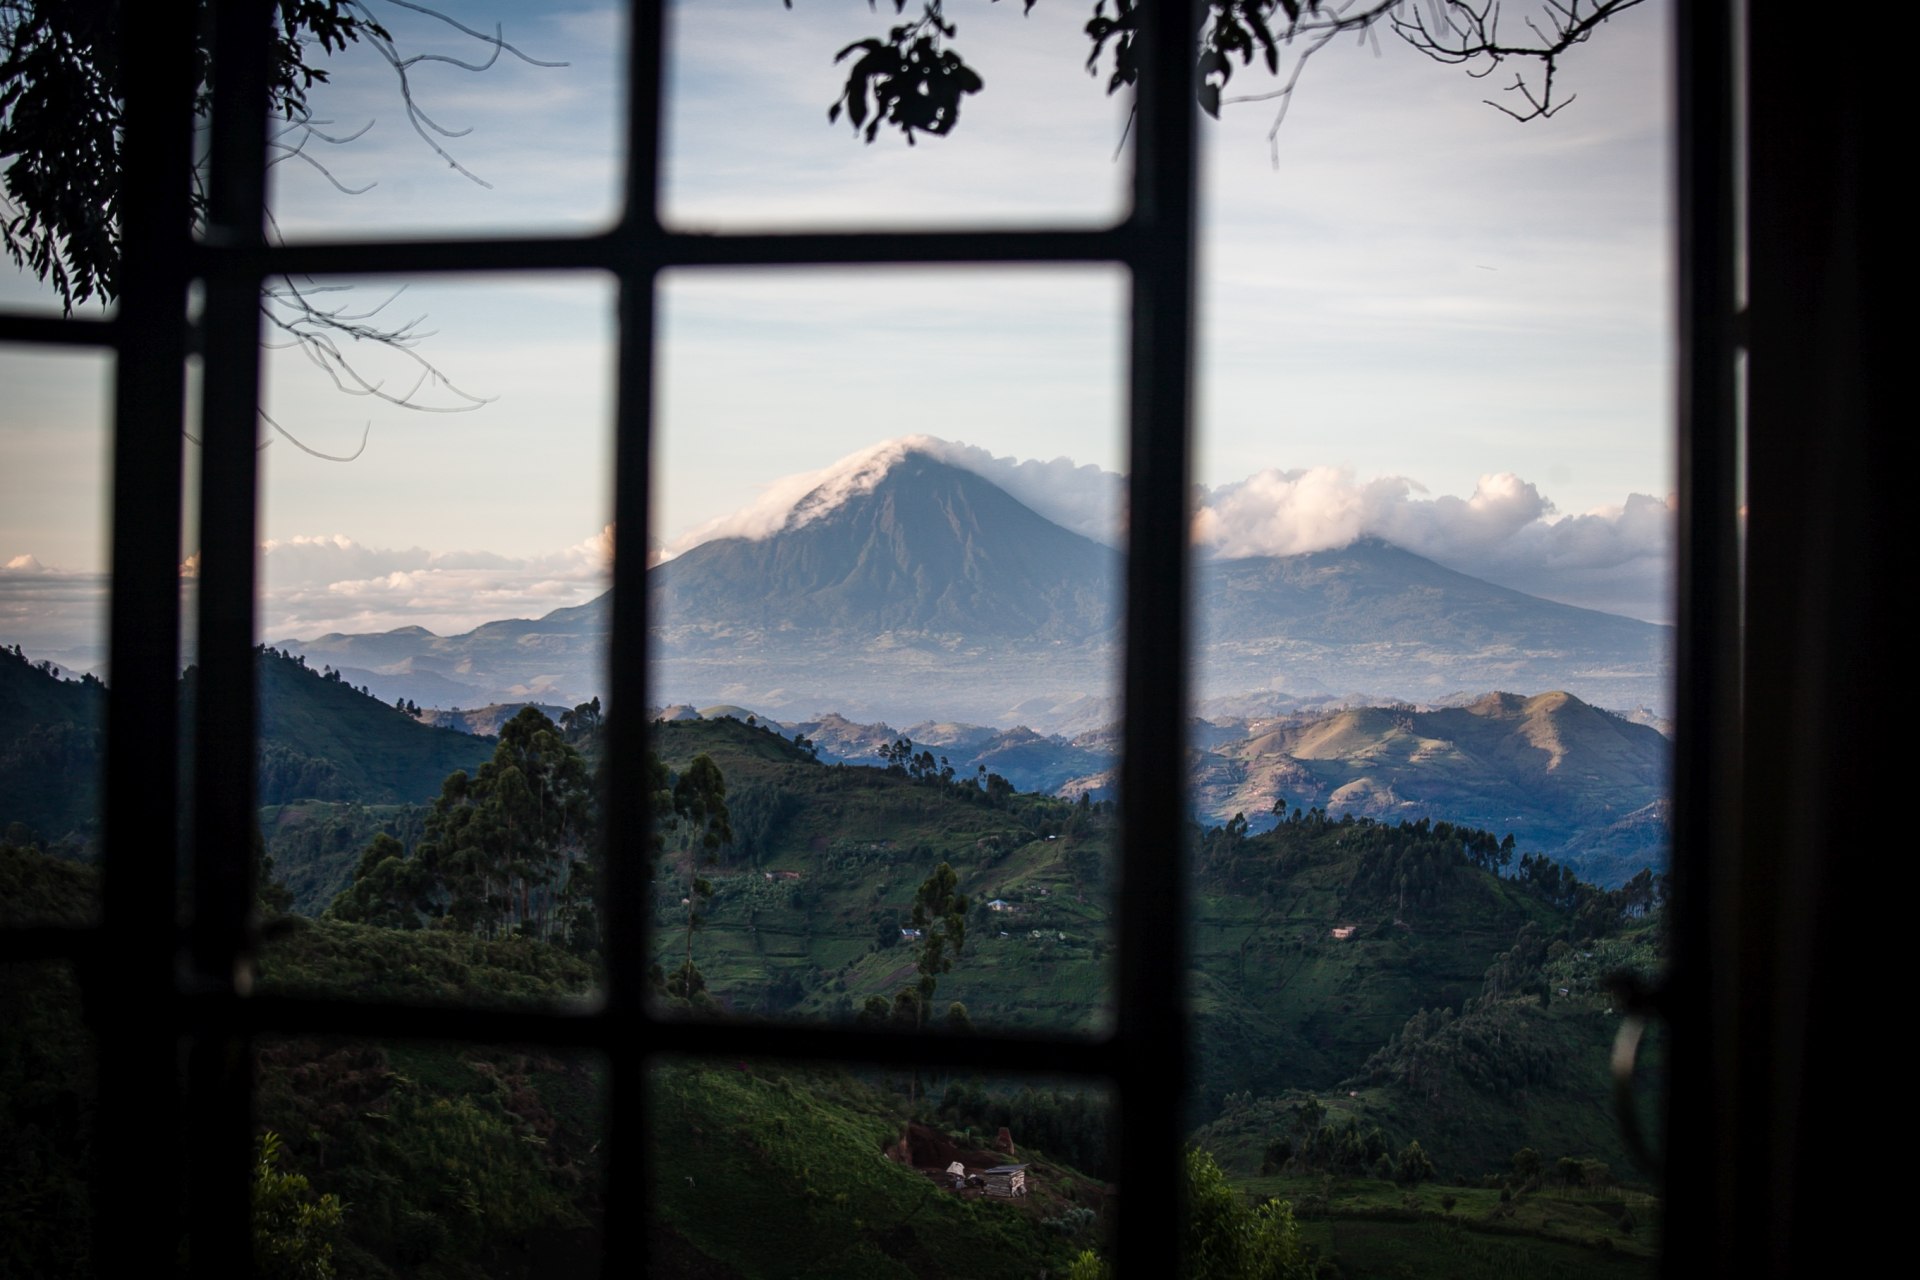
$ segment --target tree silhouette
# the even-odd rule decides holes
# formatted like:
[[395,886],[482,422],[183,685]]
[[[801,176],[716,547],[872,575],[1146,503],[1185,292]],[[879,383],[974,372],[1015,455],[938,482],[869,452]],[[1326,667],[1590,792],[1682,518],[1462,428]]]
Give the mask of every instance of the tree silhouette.
[[[1225,104],[1263,102],[1276,105],[1269,138],[1277,164],[1277,136],[1302,74],[1313,57],[1341,36],[1376,41],[1382,27],[1423,55],[1481,80],[1510,69],[1514,77],[1485,102],[1519,121],[1550,117],[1574,100],[1558,81],[1562,59],[1608,21],[1643,0],[1548,0],[1515,13],[1490,0],[1205,0],[1196,34],[1196,97],[1201,108],[1216,119]],[[920,15],[839,50],[833,61],[848,64],[846,84],[827,112],[832,122],[844,111],[857,136],[871,144],[884,126],[898,129],[911,146],[917,132],[944,136],[957,125],[962,97],[984,91],[985,79],[951,44],[959,32],[947,15],[959,0],[912,0]],[[1109,95],[1137,84],[1140,0],[1095,0],[1085,32],[1092,46],[1085,67],[1096,77],[1104,74]],[[1258,64],[1276,86],[1230,97],[1225,93],[1237,70]],[[910,0],[892,0],[895,15],[905,15]],[[1024,0],[1023,11],[1030,11],[1038,0]]]
[[[0,0],[0,188],[9,214],[0,224],[0,242],[14,262],[54,289],[68,313],[78,304],[117,298],[121,239],[118,197],[123,161],[119,4],[68,0]],[[309,91],[330,78],[323,61],[353,45],[371,49],[388,65],[401,114],[434,158],[480,186],[491,185],[460,163],[446,144],[466,131],[445,127],[424,110],[415,94],[414,71],[424,63],[482,74],[504,56],[547,68],[566,64],[535,59],[506,40],[501,30],[483,32],[411,0],[282,0],[275,5],[267,78],[270,115],[280,123],[269,135],[267,167],[298,160],[348,194],[367,189],[348,186],[315,153],[319,148],[346,146],[365,134],[373,121],[344,134],[329,133],[309,108]],[[276,344],[298,348],[344,392],[419,411],[464,413],[490,400],[463,390],[418,352],[424,317],[388,323],[381,314],[397,293],[370,305],[339,297],[353,288],[282,276],[263,284],[260,313]],[[482,50],[476,60],[402,50],[374,12],[376,3],[432,18]],[[359,374],[346,351],[355,342],[372,342],[398,354],[418,370],[412,385],[397,391]],[[211,103],[212,32],[208,0],[178,7],[196,32],[197,108],[203,128]],[[196,229],[205,225],[209,194],[204,158],[191,176],[190,207]],[[261,422],[298,448],[323,460],[346,461],[360,454],[332,455],[310,448],[262,410]]]

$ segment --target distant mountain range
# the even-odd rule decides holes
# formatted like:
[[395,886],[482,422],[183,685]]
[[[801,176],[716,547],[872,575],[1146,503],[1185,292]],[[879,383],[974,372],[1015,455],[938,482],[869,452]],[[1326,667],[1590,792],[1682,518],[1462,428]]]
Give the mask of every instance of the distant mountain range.
[[[1047,520],[981,476],[910,450],[868,486],[823,485],[769,537],[712,539],[649,572],[656,688],[665,699],[737,703],[790,717],[838,710],[857,719],[907,723],[934,716],[1055,731],[1110,722],[1117,694],[1122,557],[1115,551]],[[1666,706],[1672,629],[1540,599],[1473,578],[1374,539],[1296,556],[1199,561],[1196,574],[1197,694],[1204,699],[1256,693],[1310,699],[1353,694],[1421,702],[1494,689],[1571,692],[1589,703],[1625,709]],[[533,700],[567,705],[604,692],[609,597],[533,619],[500,621],[448,638],[413,627],[380,634],[278,640],[275,645],[340,670],[349,683],[438,708]]]
[[[1275,825],[1275,803],[1390,822],[1431,817],[1514,835],[1523,850],[1544,852],[1598,884],[1619,884],[1647,865],[1665,866],[1669,837],[1666,799],[1671,748],[1661,734],[1560,691],[1528,697],[1495,692],[1452,707],[1368,706],[1305,710],[1248,720],[1198,719],[1190,726],[1190,792],[1196,817],[1215,825],[1243,813],[1257,832]],[[1120,737],[1115,727],[1068,736],[951,723],[861,724],[832,715],[790,722],[766,721],[812,742],[823,759],[872,764],[880,748],[903,736],[947,762],[964,778],[984,769],[1007,778],[1018,790],[1103,799],[1115,796]],[[668,715],[747,718],[746,708],[668,708]]]

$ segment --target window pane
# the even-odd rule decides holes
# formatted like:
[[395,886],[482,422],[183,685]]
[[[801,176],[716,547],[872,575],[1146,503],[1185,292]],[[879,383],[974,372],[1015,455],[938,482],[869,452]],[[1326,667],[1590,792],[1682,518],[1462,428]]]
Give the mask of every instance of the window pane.
[[[91,861],[97,852],[104,743],[108,545],[105,500],[108,459],[107,407],[113,369],[111,356],[83,351],[12,348],[0,353],[0,381],[9,391],[0,405],[0,648],[0,761],[0,843],[22,849],[34,847],[68,860]],[[91,914],[96,888],[88,878],[81,891]],[[50,919],[66,918],[49,901]]]
[[365,7],[391,38],[365,34],[329,55],[310,45],[307,58],[330,77],[307,92],[307,112],[277,113],[270,122],[269,210],[275,229],[289,239],[419,234],[584,231],[610,224],[622,202],[628,12],[623,2],[559,6],[488,3],[445,10],[377,2]]
[[1118,220],[1129,208],[1130,146],[1126,141],[1130,92],[1112,96],[1081,71],[1090,52],[1084,12],[1072,5],[954,7],[957,32],[941,43],[980,75],[984,87],[959,98],[958,118],[945,137],[917,131],[913,146],[901,130],[883,122],[869,145],[844,109],[831,121],[829,109],[865,53],[834,63],[835,54],[858,41],[887,38],[889,29],[918,20],[915,11],[896,18],[892,8],[805,3],[777,13],[753,0],[699,0],[670,6],[662,218],[671,225],[706,231],[781,227],[1102,224]]
[[[1120,277],[1107,271],[683,273],[664,282],[656,491],[661,562],[651,572],[658,751],[678,777],[706,754],[725,776],[731,832],[682,816],[672,825],[658,887],[659,959],[667,979],[687,966],[688,913],[705,921],[692,938],[693,962],[721,1009],[850,1018],[936,987],[931,1008],[908,1010],[914,1023],[940,1022],[957,998],[975,1023],[1091,1030],[1108,1017],[1107,941],[1118,616]],[[940,944],[949,911],[961,920],[961,958]],[[929,913],[922,891],[955,904]],[[945,866],[954,882],[930,889]]]
[[1061,1275],[1083,1251],[1112,1258],[1107,1242],[1118,1207],[1110,1183],[1118,1170],[1109,1145],[1108,1092],[1095,1084],[1037,1075],[1024,1079],[853,1067],[670,1058],[651,1071],[654,1265],[664,1275],[891,1275],[904,1265],[927,1274]]
[[[1579,100],[1523,127],[1482,103],[1488,88],[1385,38],[1382,56],[1319,59],[1278,133],[1278,173],[1266,161],[1271,114],[1231,110],[1208,136],[1196,588],[1194,912],[1199,1138],[1246,1191],[1288,1198],[1343,1267],[1443,1266],[1445,1220],[1506,1224],[1484,1266],[1573,1264],[1594,1241],[1650,1267],[1658,1207],[1628,1154],[1609,1100],[1608,1054],[1622,1015],[1613,975],[1655,976],[1663,962],[1672,644],[1673,467],[1669,114],[1662,23],[1635,13],[1607,26],[1560,73]],[[1418,1209],[1420,1220],[1379,1222],[1386,1207]]]
[[[261,563],[261,824],[286,908],[306,917],[334,916],[294,940],[339,931],[343,947],[396,928],[424,974],[436,972],[432,951],[515,939],[532,948],[523,964],[509,947],[486,961],[522,975],[406,989],[412,969],[373,978],[364,993],[400,998],[524,1001],[578,997],[590,986],[598,956],[586,862],[597,838],[598,709],[604,696],[606,595],[610,573],[611,290],[603,278],[570,277],[414,282],[387,310],[401,321],[425,314],[430,333],[395,328],[387,341],[342,334],[321,308],[368,310],[393,297],[405,281],[326,281],[302,293],[310,309],[293,310],[267,369]],[[321,981],[355,990],[346,971],[320,966]],[[296,981],[269,963],[268,977]]]

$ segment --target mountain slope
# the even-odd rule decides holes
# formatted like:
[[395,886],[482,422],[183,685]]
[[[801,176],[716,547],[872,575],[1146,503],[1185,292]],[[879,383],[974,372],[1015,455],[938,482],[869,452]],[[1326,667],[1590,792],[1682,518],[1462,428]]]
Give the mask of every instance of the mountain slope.
[[1625,707],[1666,702],[1672,629],[1541,599],[1462,574],[1376,539],[1365,538],[1343,548],[1300,555],[1200,562],[1196,570],[1195,615],[1200,631],[1199,697],[1219,696],[1248,688],[1277,687],[1296,692],[1361,690],[1419,701],[1473,689],[1567,689],[1592,702]]
[[772,633],[835,632],[870,635],[899,631],[982,640],[1015,640],[1076,643],[1108,638],[1114,623],[1113,600],[1119,565],[1116,553],[1048,521],[976,475],[910,451],[869,492],[766,539],[729,538],[706,542],[649,574],[654,614],[667,642],[749,630]]

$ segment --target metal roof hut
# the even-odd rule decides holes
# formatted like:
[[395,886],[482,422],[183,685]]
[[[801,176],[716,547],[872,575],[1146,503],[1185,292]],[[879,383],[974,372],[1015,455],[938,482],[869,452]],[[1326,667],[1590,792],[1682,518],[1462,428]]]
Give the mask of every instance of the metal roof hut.
[[983,1171],[986,1193],[993,1196],[1008,1197],[1025,1196],[1028,1192],[1026,1177],[1027,1164],[1009,1164],[994,1167]]

